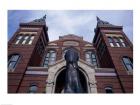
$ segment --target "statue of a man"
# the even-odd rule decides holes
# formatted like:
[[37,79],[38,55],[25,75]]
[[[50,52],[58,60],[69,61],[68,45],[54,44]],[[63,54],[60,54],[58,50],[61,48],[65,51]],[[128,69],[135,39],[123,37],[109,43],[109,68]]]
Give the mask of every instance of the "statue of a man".
[[66,64],[66,71],[65,82],[64,93],[83,93],[83,90],[80,82],[78,68],[78,63],[77,63],[79,59],[78,53],[72,48],[71,48],[66,52],[65,56]]

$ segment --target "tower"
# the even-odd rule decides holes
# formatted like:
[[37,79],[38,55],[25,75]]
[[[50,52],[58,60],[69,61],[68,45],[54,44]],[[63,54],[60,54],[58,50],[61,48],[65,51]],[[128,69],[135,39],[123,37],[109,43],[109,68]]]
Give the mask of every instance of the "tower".
[[27,67],[32,66],[39,66],[41,62],[44,52],[45,47],[47,44],[49,40],[47,32],[48,28],[46,25],[45,18],[46,20],[46,14],[45,16],[39,19],[36,19],[30,22],[26,23],[21,23],[19,27],[11,39],[9,40],[8,45],[8,92],[10,93],[14,93],[19,92],[20,88],[22,87],[21,85],[23,81],[23,79],[26,73]]
[[131,42],[129,40],[123,31],[123,27],[121,26],[119,26],[113,25],[108,22],[101,20],[98,16],[97,18],[97,25],[95,29],[95,36],[93,40],[93,44],[94,43],[97,50],[100,63],[100,67],[103,68],[115,68],[115,71],[117,75],[117,77],[119,81],[122,91],[122,92],[127,93],[132,93],[133,91],[133,46]]

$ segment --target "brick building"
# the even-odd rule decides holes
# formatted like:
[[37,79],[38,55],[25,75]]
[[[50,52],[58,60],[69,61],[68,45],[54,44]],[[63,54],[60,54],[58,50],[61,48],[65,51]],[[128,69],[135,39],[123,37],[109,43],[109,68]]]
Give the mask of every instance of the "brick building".
[[19,28],[15,33],[8,43],[8,93],[63,93],[64,86],[65,82],[65,69],[66,63],[64,57],[67,50],[71,47],[77,51],[80,58],[78,62],[80,80],[85,93],[133,93],[133,46],[123,31],[123,26],[117,26],[113,25],[108,22],[101,20],[97,17],[97,25],[95,29],[95,35],[92,42],[84,41],[83,37],[78,36],[71,34],[60,36],[58,40],[53,41],[49,41],[48,28],[45,21],[45,17],[38,19],[32,21],[28,23],[20,23]]

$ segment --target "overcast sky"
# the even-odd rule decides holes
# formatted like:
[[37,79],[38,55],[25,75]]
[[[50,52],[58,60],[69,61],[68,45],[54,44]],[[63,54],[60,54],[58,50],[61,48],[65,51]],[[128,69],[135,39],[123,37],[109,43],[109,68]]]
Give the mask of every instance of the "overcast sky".
[[91,42],[92,42],[94,35],[94,28],[95,28],[97,23],[96,18],[97,15],[101,20],[107,21],[112,24],[122,26],[124,31],[131,41],[133,42],[133,11],[127,10],[118,10],[120,11],[112,10],[89,10],[78,10],[56,11],[52,10],[46,11],[35,11],[25,10],[27,11],[22,10],[14,11],[10,10],[9,12],[8,10],[8,39],[10,39],[19,26],[19,23],[22,22],[29,22],[35,19],[43,17],[46,13],[46,24],[48,27],[48,33],[50,41],[55,40],[56,40],[61,36],[69,34],[74,34],[79,36],[83,36],[84,40]]

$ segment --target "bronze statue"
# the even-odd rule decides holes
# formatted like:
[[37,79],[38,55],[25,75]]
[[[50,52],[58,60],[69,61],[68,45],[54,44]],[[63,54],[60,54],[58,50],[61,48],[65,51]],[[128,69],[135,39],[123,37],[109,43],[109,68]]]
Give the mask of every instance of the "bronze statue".
[[78,53],[72,48],[71,48],[66,52],[65,56],[66,64],[66,71],[65,82],[64,93],[83,93],[82,85],[81,85],[79,77],[78,67],[78,63],[77,63],[79,59]]

